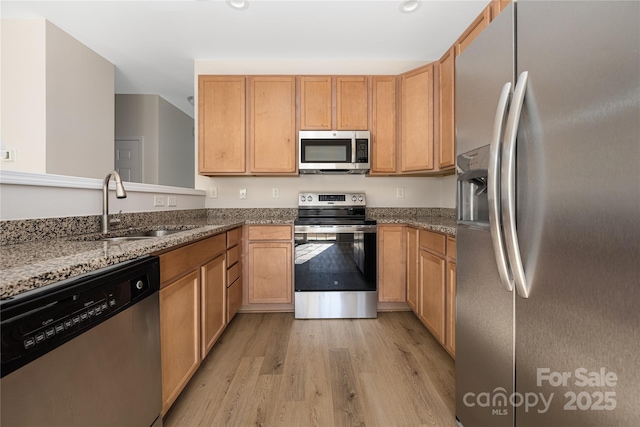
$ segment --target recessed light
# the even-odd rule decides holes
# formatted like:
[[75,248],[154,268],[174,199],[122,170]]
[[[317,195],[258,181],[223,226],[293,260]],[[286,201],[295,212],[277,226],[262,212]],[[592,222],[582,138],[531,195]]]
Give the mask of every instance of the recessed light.
[[402,13],[412,13],[414,12],[420,7],[421,3],[419,0],[405,0],[400,4],[399,9]]
[[227,4],[234,9],[239,10],[243,10],[247,9],[249,5],[249,1],[244,0],[227,0]]

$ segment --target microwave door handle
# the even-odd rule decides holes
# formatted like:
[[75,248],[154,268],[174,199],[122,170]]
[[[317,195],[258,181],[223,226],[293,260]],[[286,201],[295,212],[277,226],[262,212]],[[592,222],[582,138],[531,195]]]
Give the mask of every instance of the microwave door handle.
[[354,131],[352,136],[351,143],[351,163],[354,164],[356,163],[356,132]]

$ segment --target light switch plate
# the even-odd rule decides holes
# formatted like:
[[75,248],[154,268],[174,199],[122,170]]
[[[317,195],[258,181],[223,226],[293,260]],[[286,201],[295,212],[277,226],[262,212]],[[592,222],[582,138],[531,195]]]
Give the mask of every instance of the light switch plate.
[[177,197],[175,196],[168,196],[167,199],[167,206],[172,207],[178,206],[177,205]]

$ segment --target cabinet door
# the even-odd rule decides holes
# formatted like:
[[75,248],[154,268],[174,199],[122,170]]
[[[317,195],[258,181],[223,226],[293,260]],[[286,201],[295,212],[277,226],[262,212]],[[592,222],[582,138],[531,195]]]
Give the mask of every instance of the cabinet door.
[[418,257],[418,230],[410,227],[407,230],[407,290],[406,299],[407,303],[417,315],[418,311],[418,300],[419,296],[418,289],[419,282],[418,277],[419,268]]
[[446,328],[445,347],[452,357],[455,357],[455,336],[456,314],[456,264],[448,261],[447,266],[446,291]]
[[242,277],[240,277],[227,288],[227,324],[231,321],[238,311],[242,304],[242,288],[243,286]]
[[250,172],[255,173],[295,173],[297,169],[296,157],[296,136],[295,77],[290,76],[282,77],[250,77]]
[[378,302],[405,302],[406,300],[406,244],[405,227],[401,226],[378,226]]
[[372,80],[372,155],[372,165],[371,174],[385,174],[396,173],[397,169],[397,119],[396,94],[397,80],[395,76],[375,76]]
[[198,104],[199,140],[199,173],[206,174],[244,173],[246,164],[245,151],[246,137],[245,78],[241,76],[212,76],[200,75],[199,80],[199,100]]
[[202,347],[202,358],[204,359],[218,338],[222,333],[226,325],[226,268],[225,255],[222,254],[201,267],[201,279]]
[[433,64],[402,75],[402,81],[401,140],[401,172],[419,172],[432,170],[434,165],[433,158],[433,137],[434,133],[433,124]]
[[368,130],[368,81],[367,77],[353,76],[355,77],[336,77],[336,118],[338,130]]
[[164,415],[187,383],[198,367],[200,362],[200,320],[199,316],[200,308],[199,271],[196,270],[179,279],[160,290],[159,294],[161,341],[162,387],[162,395],[163,405],[162,412]]
[[259,303],[292,303],[292,273],[293,269],[292,242],[250,242],[248,246],[249,272],[249,293],[248,298],[250,304]]
[[440,59],[439,86],[439,134],[438,165],[440,169],[444,169],[453,167],[455,163],[455,110],[454,106],[455,94],[455,59],[454,48],[452,48]]
[[300,78],[300,130],[331,130],[332,126],[332,82],[330,76],[319,76],[315,77],[309,76],[304,76]]
[[445,260],[434,255],[424,250],[420,250],[420,306],[419,317],[440,343],[444,345],[445,335]]

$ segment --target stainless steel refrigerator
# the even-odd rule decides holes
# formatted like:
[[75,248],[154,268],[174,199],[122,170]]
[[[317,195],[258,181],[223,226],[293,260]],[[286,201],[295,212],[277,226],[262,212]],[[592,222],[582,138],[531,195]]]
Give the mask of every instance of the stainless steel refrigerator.
[[456,417],[464,427],[539,426],[640,426],[640,3],[636,1],[518,1],[505,9],[456,60],[456,122],[458,189],[456,368]]

